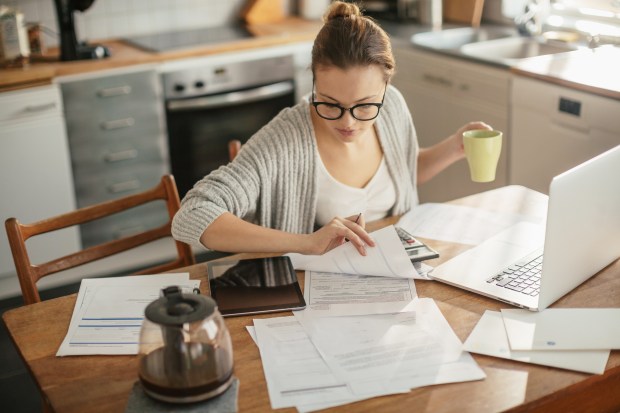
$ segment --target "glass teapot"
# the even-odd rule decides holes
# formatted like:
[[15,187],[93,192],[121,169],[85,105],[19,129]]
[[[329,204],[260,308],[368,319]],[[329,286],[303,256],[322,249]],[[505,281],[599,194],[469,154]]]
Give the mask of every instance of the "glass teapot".
[[153,398],[163,401],[175,403],[190,403],[209,399],[222,393],[232,384],[233,374],[233,360],[231,339],[227,328],[214,300],[204,295],[182,293],[179,287],[169,287],[163,290],[163,296],[149,304],[145,310],[145,318],[140,332],[139,377],[144,391]]

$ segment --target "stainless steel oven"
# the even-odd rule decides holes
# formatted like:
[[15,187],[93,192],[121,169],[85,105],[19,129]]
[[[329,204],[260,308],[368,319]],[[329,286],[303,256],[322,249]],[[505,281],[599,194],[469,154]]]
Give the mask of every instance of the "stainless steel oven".
[[243,143],[283,109],[295,104],[295,93],[293,57],[288,55],[234,63],[208,65],[166,73],[163,77],[171,168],[176,180],[181,197],[200,179],[228,161],[228,141],[237,139]]

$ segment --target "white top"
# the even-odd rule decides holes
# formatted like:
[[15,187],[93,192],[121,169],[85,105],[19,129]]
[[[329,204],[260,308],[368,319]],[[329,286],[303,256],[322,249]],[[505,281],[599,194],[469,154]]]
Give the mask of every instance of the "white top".
[[347,217],[363,213],[366,222],[386,217],[396,203],[396,193],[394,183],[388,171],[384,157],[374,175],[364,188],[351,187],[338,181],[330,175],[320,157],[318,155],[318,198],[316,214],[316,223],[320,226],[325,225],[335,217]]

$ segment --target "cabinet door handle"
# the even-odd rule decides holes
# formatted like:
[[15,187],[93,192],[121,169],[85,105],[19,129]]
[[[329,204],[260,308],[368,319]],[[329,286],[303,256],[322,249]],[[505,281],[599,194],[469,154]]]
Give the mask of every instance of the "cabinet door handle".
[[122,192],[125,192],[138,189],[141,187],[140,181],[136,179],[132,180],[116,183],[108,185],[108,191],[114,194]]
[[48,102],[50,103],[46,103],[37,105],[29,105],[25,107],[25,111],[30,113],[35,112],[41,112],[47,110],[56,108],[57,104],[56,102]]
[[120,119],[102,122],[100,127],[104,130],[112,130],[124,128],[134,126],[135,122],[134,118],[130,117],[128,118]]
[[127,149],[129,150],[117,151],[119,152],[108,153],[104,156],[104,160],[109,163],[111,163],[128,160],[134,159],[138,157],[138,151],[135,149]]
[[132,90],[131,86],[127,85],[123,86],[115,87],[110,88],[100,89],[97,91],[97,95],[104,98],[108,97],[112,97],[126,95],[130,94]]

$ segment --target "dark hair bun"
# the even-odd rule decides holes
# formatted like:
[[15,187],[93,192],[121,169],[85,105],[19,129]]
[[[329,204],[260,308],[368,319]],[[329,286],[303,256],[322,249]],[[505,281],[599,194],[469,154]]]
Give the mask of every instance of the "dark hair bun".
[[323,19],[324,23],[337,18],[344,18],[356,16],[361,16],[362,14],[359,8],[356,4],[343,2],[344,1],[336,1],[331,3],[324,15]]

